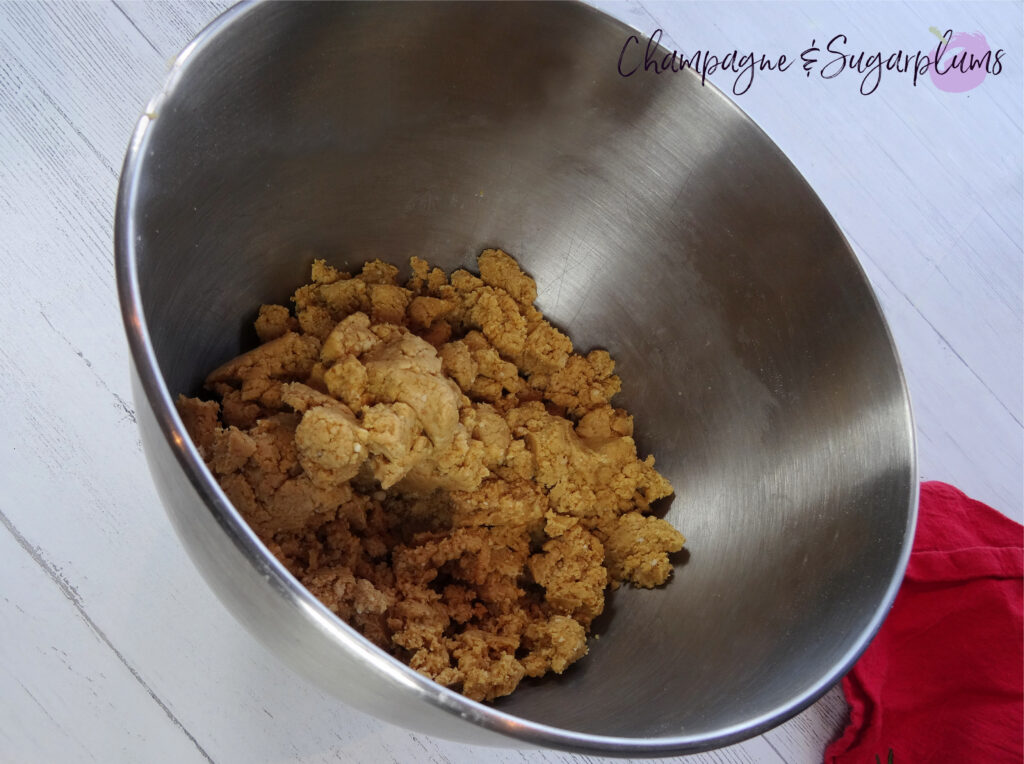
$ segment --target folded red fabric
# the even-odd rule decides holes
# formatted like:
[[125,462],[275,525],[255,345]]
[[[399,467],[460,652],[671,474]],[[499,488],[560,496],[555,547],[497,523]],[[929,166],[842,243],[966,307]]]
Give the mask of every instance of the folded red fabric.
[[875,639],[842,683],[850,709],[850,722],[841,737],[825,749],[826,764],[983,762],[987,764],[1024,761],[1024,543],[1024,527],[943,482],[926,482],[921,485],[918,524],[907,571],[893,608]]

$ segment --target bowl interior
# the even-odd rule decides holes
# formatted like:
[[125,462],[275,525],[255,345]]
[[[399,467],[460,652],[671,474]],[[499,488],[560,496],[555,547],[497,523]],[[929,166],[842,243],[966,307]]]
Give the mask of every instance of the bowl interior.
[[908,400],[895,353],[876,302],[847,244],[822,204],[775,145],[730,102],[689,74],[619,76],[616,63],[630,30],[587,7],[567,4],[283,4],[250,7],[189,59],[157,102],[140,165],[133,217],[140,302],[162,378],[171,394],[195,391],[205,373],[256,340],[249,326],[260,302],[285,302],[316,256],[348,268],[376,256],[399,264],[416,254],[443,268],[472,267],[481,249],[498,245],[517,257],[539,284],[538,306],[582,348],[607,347],[624,382],[619,402],[635,415],[639,450],[652,454],[677,491],[665,511],[689,540],[673,580],[660,591],[620,590],[611,597],[589,655],[560,678],[528,684],[495,706],[505,712],[575,733],[650,739],[748,730],[799,710],[838,678],[877,627],[900,579],[916,484]]

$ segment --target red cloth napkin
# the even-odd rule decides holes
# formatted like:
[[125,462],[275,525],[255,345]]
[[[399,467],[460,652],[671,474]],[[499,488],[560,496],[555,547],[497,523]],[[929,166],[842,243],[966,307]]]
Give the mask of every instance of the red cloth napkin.
[[952,486],[938,482],[922,483],[916,534],[906,574],[890,614],[870,646],[842,683],[850,709],[850,721],[842,736],[825,749],[826,764],[874,764],[973,763],[1024,762],[1024,590],[1024,528],[988,506],[971,499]]

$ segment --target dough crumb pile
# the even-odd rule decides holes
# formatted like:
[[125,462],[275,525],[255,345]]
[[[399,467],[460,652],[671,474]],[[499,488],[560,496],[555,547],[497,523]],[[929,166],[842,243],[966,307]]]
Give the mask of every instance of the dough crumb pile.
[[479,277],[461,269],[449,275],[413,256],[409,282],[399,285],[397,268],[376,259],[353,276],[318,260],[312,266],[312,282],[294,292],[293,307],[263,305],[254,324],[262,344],[211,372],[204,383],[214,401],[178,396],[178,410],[196,446],[226,494],[274,555],[325,605],[380,647],[427,676],[478,701],[510,694],[524,678],[562,672],[586,654],[590,624],[603,611],[606,591],[624,582],[648,588],[664,584],[672,570],[668,555],[681,549],[685,539],[670,523],[649,514],[651,503],[672,493],[671,484],[654,469],[654,457],[638,458],[631,415],[610,403],[621,385],[607,351],[574,352],[572,342],[535,308],[536,284],[507,253],[492,248],[479,255]]

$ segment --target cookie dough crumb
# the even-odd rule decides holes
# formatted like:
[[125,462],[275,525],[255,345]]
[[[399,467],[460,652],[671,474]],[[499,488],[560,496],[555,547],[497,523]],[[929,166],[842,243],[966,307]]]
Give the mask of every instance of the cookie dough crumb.
[[523,646],[528,652],[521,662],[527,676],[536,677],[542,676],[550,671],[560,675],[567,667],[584,656],[588,651],[586,640],[586,630],[583,624],[567,616],[555,615],[545,622],[531,622],[523,633]]
[[254,325],[255,330],[262,344],[278,338],[289,332],[297,331],[299,327],[297,319],[292,316],[286,307],[279,305],[262,305]]
[[631,582],[641,587],[651,588],[664,584],[672,570],[667,554],[680,551],[686,540],[679,531],[662,519],[642,515],[638,512],[629,512],[603,527],[599,532],[604,538],[606,555],[605,560],[610,577],[614,580]]
[[492,700],[514,691],[524,678],[562,673],[586,654],[591,622],[604,611],[606,591],[626,582],[648,588],[664,584],[672,572],[670,556],[685,540],[668,522],[650,515],[651,503],[672,493],[672,486],[635,447],[633,417],[610,402],[622,386],[607,351],[576,352],[570,339],[535,309],[536,284],[506,252],[491,248],[478,257],[479,277],[461,269],[448,276],[418,257],[410,259],[412,277],[402,287],[396,266],[374,259],[354,275],[314,260],[311,281],[293,294],[294,313],[281,305],[261,305],[254,325],[261,344],[211,372],[204,384],[213,401],[179,396],[177,405],[185,427],[229,499],[273,553],[326,607],[415,670],[476,700]]
[[483,283],[504,290],[521,306],[532,306],[537,296],[536,282],[523,272],[516,261],[501,249],[489,249],[482,252],[478,259],[478,265]]

